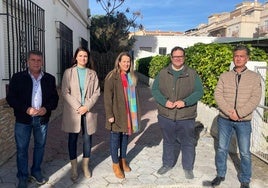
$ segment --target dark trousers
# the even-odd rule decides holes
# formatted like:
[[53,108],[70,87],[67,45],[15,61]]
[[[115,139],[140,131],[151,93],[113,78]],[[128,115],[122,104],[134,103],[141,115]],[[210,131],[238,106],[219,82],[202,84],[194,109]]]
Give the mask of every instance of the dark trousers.
[[[160,115],[158,115],[158,122],[162,133],[163,139],[163,151],[162,158],[163,166],[173,167],[175,164],[175,149],[181,151],[182,157],[182,163],[183,169],[188,170],[192,170],[193,168],[195,157],[195,148],[196,142],[194,129],[195,125],[195,121],[194,119],[182,120],[177,120],[175,121],[164,117]],[[175,147],[179,147],[180,148],[175,148]]]
[[[92,144],[92,135],[88,135],[87,131],[87,127],[85,118],[87,117],[83,116],[81,118],[81,125],[83,141],[83,157],[85,158],[89,158],[90,156]],[[80,133],[69,133],[68,144],[69,156],[70,160],[76,159],[77,157],[77,142],[79,134]]]
[[[117,163],[119,162],[119,158],[126,158],[127,149],[128,141],[128,135],[121,132],[112,132],[111,130],[110,135],[110,150],[113,163]],[[118,150],[120,150],[119,156],[118,154]]]
[[40,121],[40,117],[36,116],[38,117],[32,117],[32,122],[29,124],[25,124],[17,122],[15,124],[15,137],[17,152],[17,170],[18,168],[17,177],[20,179],[27,179],[29,174],[28,173],[28,153],[29,145],[31,137],[31,134],[33,134],[34,140],[33,162],[31,169],[31,175],[40,175],[41,173],[41,165],[42,163],[45,150],[45,146],[47,137],[47,132],[48,124],[41,124]]

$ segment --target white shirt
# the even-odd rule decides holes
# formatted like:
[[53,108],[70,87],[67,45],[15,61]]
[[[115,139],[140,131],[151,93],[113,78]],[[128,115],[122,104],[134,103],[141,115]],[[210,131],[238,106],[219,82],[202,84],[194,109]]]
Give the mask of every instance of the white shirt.
[[30,75],[32,79],[33,84],[32,95],[32,100],[31,104],[33,108],[40,109],[42,105],[42,98],[41,81],[42,76],[43,78],[43,73],[42,71],[40,75],[39,75],[37,79],[35,79],[33,75],[29,72]]

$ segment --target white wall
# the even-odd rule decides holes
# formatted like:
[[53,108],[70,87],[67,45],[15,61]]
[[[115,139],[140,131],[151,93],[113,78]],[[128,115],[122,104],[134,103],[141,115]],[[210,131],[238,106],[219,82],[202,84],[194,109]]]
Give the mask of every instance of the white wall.
[[[57,31],[57,26],[56,22],[59,21],[63,23],[73,31],[73,52],[80,45],[80,41],[81,37],[88,41],[89,46],[90,44],[90,38],[89,31],[87,27],[90,23],[87,17],[87,10],[89,6],[88,0],[81,0],[77,1],[75,0],[65,1],[69,3],[69,7],[65,5],[62,1],[52,0],[31,0],[45,10],[45,57],[46,71],[54,75],[58,79],[58,51],[59,47],[57,38],[58,34]],[[5,63],[4,57],[7,53],[7,52],[4,40],[3,31],[7,29],[3,25],[3,20],[6,19],[6,16],[0,16],[0,84],[1,88],[0,95],[0,99],[5,98],[6,92],[5,85],[10,82],[2,79],[9,79],[4,77]],[[0,13],[6,12],[3,9],[3,1],[0,0]],[[58,85],[59,81],[60,80],[56,80]]]
[[[5,71],[4,54],[4,48],[5,50],[4,41],[4,35],[2,34],[1,33],[3,33],[3,19],[6,17],[4,16],[0,16],[0,83],[1,83],[0,86],[1,91],[0,94],[0,99],[5,97],[6,85],[9,82],[2,80],[8,78],[5,78]],[[3,1],[0,1],[0,11],[1,13],[4,12],[3,9]]]
[[169,54],[170,53],[172,48],[176,46],[179,46],[185,48],[192,46],[197,43],[202,43],[206,44],[214,42],[220,43],[225,42],[232,41],[238,38],[226,37],[220,37],[222,38],[212,37],[192,36],[134,36],[136,40],[136,41],[133,47],[134,55],[134,59],[138,59],[142,57],[140,53],[140,48],[143,47],[151,47],[152,49],[152,53],[157,54],[158,54],[159,48],[160,47],[166,47],[167,49],[167,54]]
[[[88,1],[86,0],[81,0],[75,3],[75,5],[80,7],[75,7],[76,9],[69,4],[69,8],[61,1],[52,1],[36,0],[36,4],[44,9],[45,9],[45,26],[46,30],[45,32],[46,46],[45,50],[46,55],[45,60],[46,58],[46,71],[53,75],[57,78],[58,68],[58,46],[57,41],[58,43],[57,36],[58,36],[57,29],[57,22],[61,22],[71,29],[73,32],[73,52],[80,44],[80,37],[82,37],[89,42],[89,37],[87,28],[87,24],[76,11],[77,9],[82,12],[85,19],[86,17],[86,11],[88,8]],[[57,84],[59,81],[57,80]],[[80,6],[79,4],[80,1]]]

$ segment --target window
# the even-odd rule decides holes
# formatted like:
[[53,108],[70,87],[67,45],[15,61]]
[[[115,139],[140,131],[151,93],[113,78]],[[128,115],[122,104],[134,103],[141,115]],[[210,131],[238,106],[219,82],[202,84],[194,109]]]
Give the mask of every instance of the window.
[[167,49],[166,47],[159,47],[159,54],[164,55],[166,55]]
[[57,24],[58,38],[57,36],[59,46],[57,47],[59,48],[58,51],[59,58],[58,65],[58,76],[59,76],[58,80],[61,82],[63,75],[64,71],[71,66],[72,62],[73,52],[73,32],[71,29],[61,22],[56,22]]
[[152,47],[140,47],[140,50],[149,51],[147,52],[152,52]]
[[[27,54],[29,50],[40,50],[45,58],[45,11],[30,0],[18,1],[10,1],[6,0],[0,3],[0,7],[3,3],[3,9],[0,10],[6,13],[1,13],[1,17],[0,22],[2,22],[1,26],[3,25],[3,29],[1,28],[1,36],[3,36],[3,40],[5,48],[3,52],[4,67],[3,76],[3,80],[9,81],[14,73],[27,69]],[[45,70],[45,60],[44,58],[44,63],[43,70]]]

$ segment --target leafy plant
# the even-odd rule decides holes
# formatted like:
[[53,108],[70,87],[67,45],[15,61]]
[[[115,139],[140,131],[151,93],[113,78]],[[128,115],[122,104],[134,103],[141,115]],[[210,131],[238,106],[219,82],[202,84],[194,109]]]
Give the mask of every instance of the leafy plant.
[[215,43],[211,44],[205,44],[199,43],[195,45],[186,49],[186,59],[185,63],[196,70],[200,77],[202,81],[204,89],[204,95],[201,101],[205,103],[210,105],[208,106],[216,106],[216,102],[213,96],[216,85],[220,74],[228,70],[232,59],[232,46],[227,44],[219,44]]
[[[185,63],[196,70],[200,77],[202,81],[204,89],[204,95],[201,101],[208,106],[215,107],[216,103],[214,97],[214,90],[218,81],[220,74],[224,72],[229,70],[232,59],[233,53],[232,53],[234,46],[230,44],[224,44],[214,43],[208,44],[198,43],[193,46],[189,47],[185,49],[186,55]],[[139,63],[139,67],[141,66],[141,62],[146,64],[146,66],[149,64],[149,71],[148,73],[149,77],[154,78],[158,74],[161,69],[165,67],[170,63],[170,59],[168,55],[161,56],[157,55],[152,58],[145,59]],[[266,53],[262,50],[248,45],[251,52],[250,56],[250,60],[255,61],[263,61],[268,62],[268,57]],[[268,82],[266,80],[266,86],[268,86]],[[268,89],[266,92],[266,97],[268,94]],[[146,68],[145,72],[147,72],[148,66]]]
[[152,56],[148,57],[139,59],[135,62],[136,65],[135,70],[136,70],[141,73],[144,74],[144,75],[149,77],[149,73],[150,61],[151,61],[153,57]]
[[154,56],[150,62],[149,71],[149,75],[151,78],[155,78],[155,77],[159,72],[162,68],[167,67],[170,62],[170,56],[166,55],[156,55],[158,56]]

